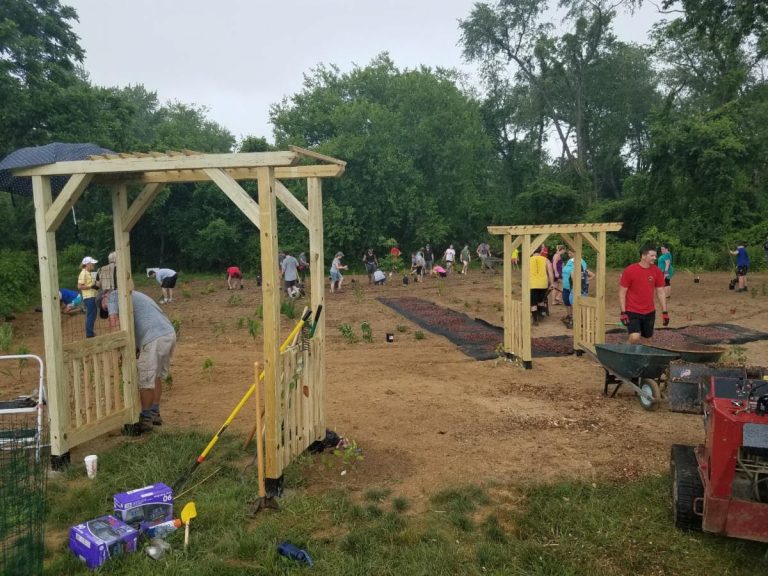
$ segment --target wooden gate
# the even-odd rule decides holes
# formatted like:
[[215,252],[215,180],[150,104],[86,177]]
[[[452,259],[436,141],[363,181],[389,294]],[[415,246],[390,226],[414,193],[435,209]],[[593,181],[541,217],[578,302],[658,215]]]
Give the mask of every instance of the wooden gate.
[[122,360],[128,352],[128,335],[125,331],[63,345],[65,386],[69,393],[65,422],[63,426],[63,443],[67,446],[77,446],[106,432],[130,423],[135,419],[136,401],[136,391],[135,378],[129,372],[131,364]]

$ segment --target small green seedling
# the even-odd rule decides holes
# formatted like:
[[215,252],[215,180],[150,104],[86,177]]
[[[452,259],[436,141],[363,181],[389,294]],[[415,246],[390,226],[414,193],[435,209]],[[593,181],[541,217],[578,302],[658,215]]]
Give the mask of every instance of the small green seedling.
[[373,334],[372,329],[370,325],[367,321],[363,321],[361,325],[362,338],[364,342],[371,343],[373,342]]
[[417,340],[421,340],[425,339],[425,334],[421,331],[415,331],[414,334],[414,338]]
[[260,330],[260,324],[257,320],[253,319],[248,319],[248,328],[250,336],[255,340]]
[[357,343],[358,339],[354,332],[353,328],[348,324],[344,323],[339,326],[339,330],[341,333],[345,341],[350,344]]

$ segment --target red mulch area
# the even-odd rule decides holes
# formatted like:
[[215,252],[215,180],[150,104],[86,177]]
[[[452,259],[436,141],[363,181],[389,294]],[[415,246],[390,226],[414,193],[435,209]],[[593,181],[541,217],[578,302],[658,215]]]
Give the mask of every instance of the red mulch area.
[[[503,328],[470,317],[464,314],[437,305],[432,302],[413,297],[402,298],[378,298],[381,302],[426,330],[445,337],[460,348],[464,353],[478,360],[494,359],[498,357],[497,347],[503,343]],[[708,325],[693,325],[675,329],[669,328],[660,328],[656,330],[653,339],[654,344],[664,348],[677,349],[687,349],[704,344],[739,344],[768,338],[768,333],[756,331],[729,324],[710,324]],[[573,345],[572,334],[532,339],[532,357],[542,357],[568,355],[573,353]],[[611,343],[626,343],[626,331],[619,329],[613,329],[606,334],[606,342]]]

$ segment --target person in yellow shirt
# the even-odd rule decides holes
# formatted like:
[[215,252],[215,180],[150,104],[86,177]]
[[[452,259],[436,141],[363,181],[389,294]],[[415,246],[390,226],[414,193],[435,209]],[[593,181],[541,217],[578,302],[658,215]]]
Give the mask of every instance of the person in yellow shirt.
[[96,296],[99,287],[96,281],[96,275],[92,273],[95,265],[99,261],[87,255],[81,262],[81,271],[78,277],[78,288],[81,292],[86,314],[85,326],[86,338],[91,338],[95,336],[94,328],[97,312]]
[[538,325],[539,318],[542,316],[542,311],[546,309],[546,303],[549,287],[554,281],[551,264],[546,257],[541,255],[542,247],[538,246],[535,250],[530,259],[530,291],[531,309],[533,325]]
[[519,249],[515,248],[512,253],[511,260],[512,269],[514,270],[518,270],[519,268]]

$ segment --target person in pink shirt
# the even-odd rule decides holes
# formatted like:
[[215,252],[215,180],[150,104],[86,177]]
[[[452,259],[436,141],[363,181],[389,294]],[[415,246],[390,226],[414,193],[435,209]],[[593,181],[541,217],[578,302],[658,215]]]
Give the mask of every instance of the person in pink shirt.
[[227,281],[228,289],[231,290],[235,289],[236,286],[239,285],[239,289],[243,289],[243,284],[242,279],[243,275],[239,267],[235,266],[231,266],[227,268]]

